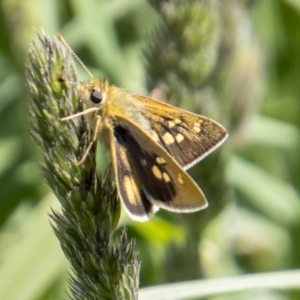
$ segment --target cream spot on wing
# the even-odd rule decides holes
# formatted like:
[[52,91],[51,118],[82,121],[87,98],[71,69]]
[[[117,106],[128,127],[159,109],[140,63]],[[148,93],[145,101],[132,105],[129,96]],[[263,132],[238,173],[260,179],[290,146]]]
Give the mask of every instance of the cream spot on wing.
[[177,118],[172,121],[177,125],[183,122],[179,119]]
[[136,200],[138,198],[139,192],[137,188],[137,187],[133,181],[132,177],[125,175],[123,178],[123,183],[124,187],[123,188],[127,195],[127,197],[129,201],[131,204],[135,204],[137,203]]
[[165,145],[169,145],[173,143],[175,142],[173,141],[175,141],[173,136],[168,132],[167,132],[162,136],[163,142],[164,140]]
[[184,182],[182,178],[182,176],[179,172],[177,175],[178,182],[181,184],[184,184]]
[[167,124],[168,128],[173,128],[176,124],[174,122],[170,121],[168,121]]
[[184,140],[185,139],[183,135],[179,133],[175,136],[175,139],[178,144]]
[[166,183],[171,181],[169,175],[165,172],[164,171],[162,175],[163,177],[163,178]]
[[154,176],[158,179],[162,179],[162,175],[163,176],[161,172],[157,166],[155,164],[152,168],[152,172]]
[[200,124],[198,123],[194,123],[193,130],[197,133],[199,133],[201,131],[200,126]]
[[152,130],[152,137],[153,137],[155,141],[159,142],[160,140],[158,135],[156,131],[154,130]]
[[156,162],[159,164],[164,164],[167,162],[163,159],[165,158],[160,157],[156,157]]

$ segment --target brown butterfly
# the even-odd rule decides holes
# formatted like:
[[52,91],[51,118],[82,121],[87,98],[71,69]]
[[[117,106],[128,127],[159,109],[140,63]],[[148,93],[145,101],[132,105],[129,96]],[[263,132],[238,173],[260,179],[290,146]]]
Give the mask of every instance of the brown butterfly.
[[[109,85],[107,81],[94,79],[87,83],[78,83],[78,88],[81,100],[86,106],[86,110],[62,119],[65,121],[83,115],[87,115],[89,123],[93,130],[93,138],[79,163],[84,161],[93,143],[98,140],[104,142],[109,149],[119,196],[127,212],[134,220],[145,221],[156,211],[160,208],[175,212],[193,212],[204,208],[208,205],[204,194],[194,181],[185,171],[206,156],[224,142],[228,135],[225,129],[218,123],[201,115],[197,115],[156,100],[146,97],[128,94],[125,90]],[[79,62],[83,64],[59,34],[59,38]]]

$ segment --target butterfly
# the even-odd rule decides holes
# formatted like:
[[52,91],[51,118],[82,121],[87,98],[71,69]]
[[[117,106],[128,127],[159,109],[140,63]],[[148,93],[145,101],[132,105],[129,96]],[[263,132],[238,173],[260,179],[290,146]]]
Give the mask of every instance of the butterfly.
[[81,100],[86,107],[83,111],[61,119],[66,121],[85,114],[93,131],[92,139],[78,164],[83,163],[93,144],[97,141],[103,142],[109,150],[119,197],[125,209],[131,218],[138,221],[146,221],[160,208],[173,212],[184,213],[193,212],[205,208],[208,204],[202,191],[186,171],[189,168],[201,160],[224,142],[228,135],[224,127],[209,118],[180,109],[160,101],[138,95],[132,95],[123,89],[110,85],[107,81],[94,78],[60,35],[57,35],[62,42],[92,77],[91,82],[79,83],[77,87]]

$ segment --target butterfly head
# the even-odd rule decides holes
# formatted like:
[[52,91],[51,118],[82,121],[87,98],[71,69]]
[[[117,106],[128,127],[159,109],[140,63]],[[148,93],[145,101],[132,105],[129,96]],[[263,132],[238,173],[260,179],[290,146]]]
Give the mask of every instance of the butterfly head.
[[89,83],[83,83],[78,86],[78,90],[80,94],[81,101],[85,104],[87,108],[97,107],[100,109],[106,99],[108,88],[108,82],[105,80],[92,79]]

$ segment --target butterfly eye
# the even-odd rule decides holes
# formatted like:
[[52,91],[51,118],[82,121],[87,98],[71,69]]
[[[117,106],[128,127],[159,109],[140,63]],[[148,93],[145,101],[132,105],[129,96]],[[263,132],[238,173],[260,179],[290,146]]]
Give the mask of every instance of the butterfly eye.
[[97,104],[101,103],[102,99],[103,99],[103,95],[101,91],[95,90],[93,91],[92,92],[90,96],[90,100],[95,104]]

